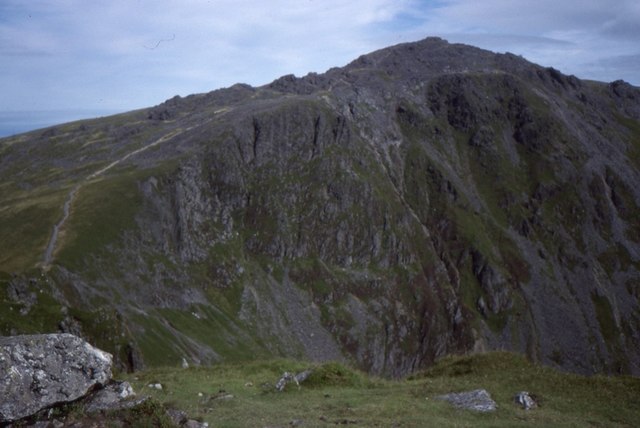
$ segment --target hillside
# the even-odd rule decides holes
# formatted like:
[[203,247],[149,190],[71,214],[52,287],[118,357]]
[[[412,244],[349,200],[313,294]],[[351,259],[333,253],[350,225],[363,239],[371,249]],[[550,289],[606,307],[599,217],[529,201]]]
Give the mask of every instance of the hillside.
[[[283,392],[276,392],[272,385],[284,370],[301,370],[311,367],[303,362],[276,361],[236,364],[222,364],[209,368],[170,369],[164,368],[138,373],[131,380],[140,393],[149,394],[159,402],[180,407],[212,426],[237,427],[293,426],[312,427],[344,426],[369,427],[523,427],[538,426],[567,427],[586,426],[631,427],[638,423],[640,379],[623,376],[612,377],[598,376],[587,377],[562,373],[527,362],[524,358],[506,353],[488,353],[482,355],[443,358],[428,370],[400,380],[384,380],[332,363],[317,366],[308,380],[299,385],[287,385]],[[445,393],[485,389],[496,402],[496,411],[487,413],[458,409],[438,398]],[[514,402],[514,395],[521,390],[529,390],[539,403],[536,408],[525,410]],[[159,390],[149,387],[150,382],[160,383],[164,389]]]
[[242,84],[204,94],[170,98],[159,106],[101,119],[75,122],[0,140],[0,334],[63,330],[79,334],[116,355],[123,369],[177,364],[184,358],[193,364],[283,356],[317,361],[346,360],[371,373],[398,376],[424,369],[445,354],[505,349],[526,354],[531,360],[580,373],[640,373],[640,90],[620,80],[609,84],[582,80],[513,56],[432,39],[394,46],[363,56],[344,67],[302,77],[286,76],[258,89]]

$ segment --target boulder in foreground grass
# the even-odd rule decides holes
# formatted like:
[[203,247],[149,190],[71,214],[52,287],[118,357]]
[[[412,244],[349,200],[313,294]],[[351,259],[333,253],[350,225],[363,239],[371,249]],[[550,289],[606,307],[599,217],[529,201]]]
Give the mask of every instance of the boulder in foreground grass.
[[478,390],[456,393],[451,393],[437,397],[435,398],[447,401],[457,408],[482,412],[488,412],[495,411],[497,407],[495,402],[487,391],[483,389],[478,389]]
[[73,401],[84,396],[96,387],[106,385],[111,378],[112,356],[98,349],[76,336],[69,334],[42,334],[5,337],[0,337],[0,413],[0,423],[11,422],[34,414],[41,410],[59,403]]
[[538,405],[536,400],[533,395],[526,391],[520,391],[514,396],[514,400],[516,404],[520,405],[523,409],[528,410],[537,408]]

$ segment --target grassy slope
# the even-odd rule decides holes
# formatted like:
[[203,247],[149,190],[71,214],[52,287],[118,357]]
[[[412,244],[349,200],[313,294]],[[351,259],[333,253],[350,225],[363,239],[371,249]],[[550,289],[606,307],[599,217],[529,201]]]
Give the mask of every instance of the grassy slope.
[[[302,362],[278,361],[220,365],[208,368],[160,369],[128,375],[138,393],[151,395],[160,401],[185,410],[217,427],[245,427],[288,426],[298,419],[306,427],[346,424],[371,427],[378,426],[426,427],[430,426],[483,427],[552,426],[556,427],[587,426],[601,427],[634,426],[640,418],[640,379],[625,377],[585,377],[561,373],[548,368],[530,364],[523,357],[506,353],[493,353],[468,357],[450,357],[442,360],[427,372],[399,381],[375,379],[333,363],[314,368],[314,375],[299,388],[289,385],[283,393],[275,393],[272,386],[285,370],[298,372],[310,366]],[[486,388],[498,404],[498,410],[490,415],[453,409],[450,405],[434,398],[441,393]],[[540,398],[540,408],[530,411],[522,410],[512,403],[513,394],[525,389]],[[165,387],[160,391],[147,387],[152,382],[160,382]],[[227,394],[234,395],[231,399],[217,398]]]
[[[54,226],[63,216],[63,206],[71,189],[91,174],[144,144],[151,136],[149,129],[144,133],[138,117],[140,112],[131,112],[104,118],[73,122],[0,140],[0,158],[8,159],[0,169],[0,240],[9,251],[0,253],[0,272],[23,272],[33,268],[41,261]],[[128,135],[122,133],[136,127],[138,131]]]

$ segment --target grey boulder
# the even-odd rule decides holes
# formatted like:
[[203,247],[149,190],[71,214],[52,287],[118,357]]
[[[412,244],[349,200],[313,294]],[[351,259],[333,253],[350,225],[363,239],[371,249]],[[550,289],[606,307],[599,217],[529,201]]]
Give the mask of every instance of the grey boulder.
[[487,391],[483,389],[478,389],[478,390],[456,393],[451,393],[437,397],[435,398],[447,401],[457,408],[482,412],[488,412],[495,411],[497,407],[495,402]]
[[109,353],[99,350],[80,338],[71,334],[42,334],[5,337],[0,337],[0,412],[0,424],[15,421],[34,414],[57,403],[73,401],[82,397],[98,386],[106,385],[111,378],[112,357]]
[[514,400],[516,404],[520,405],[523,409],[528,410],[537,408],[538,404],[534,397],[529,392],[525,391],[521,391],[514,396]]
[[288,372],[284,372],[282,377],[278,381],[275,386],[277,391],[282,392],[288,383],[295,383],[299,387],[301,383],[305,381],[312,374],[312,370],[305,370],[305,371],[295,374]]

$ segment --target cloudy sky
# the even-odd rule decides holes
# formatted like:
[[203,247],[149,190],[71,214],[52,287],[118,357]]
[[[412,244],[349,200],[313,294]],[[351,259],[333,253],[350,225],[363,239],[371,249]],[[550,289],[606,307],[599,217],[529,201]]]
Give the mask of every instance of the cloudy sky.
[[461,42],[500,52],[513,52],[537,63],[583,78],[607,81],[623,79],[640,86],[640,0],[630,0],[234,0],[0,0],[0,120],[29,121],[24,111],[57,112],[61,121],[100,112],[121,111],[153,105],[173,96],[204,92],[239,82],[261,85],[289,72],[301,76],[311,71],[322,72],[331,67],[343,65],[360,55],[382,47],[435,35],[453,42]]

